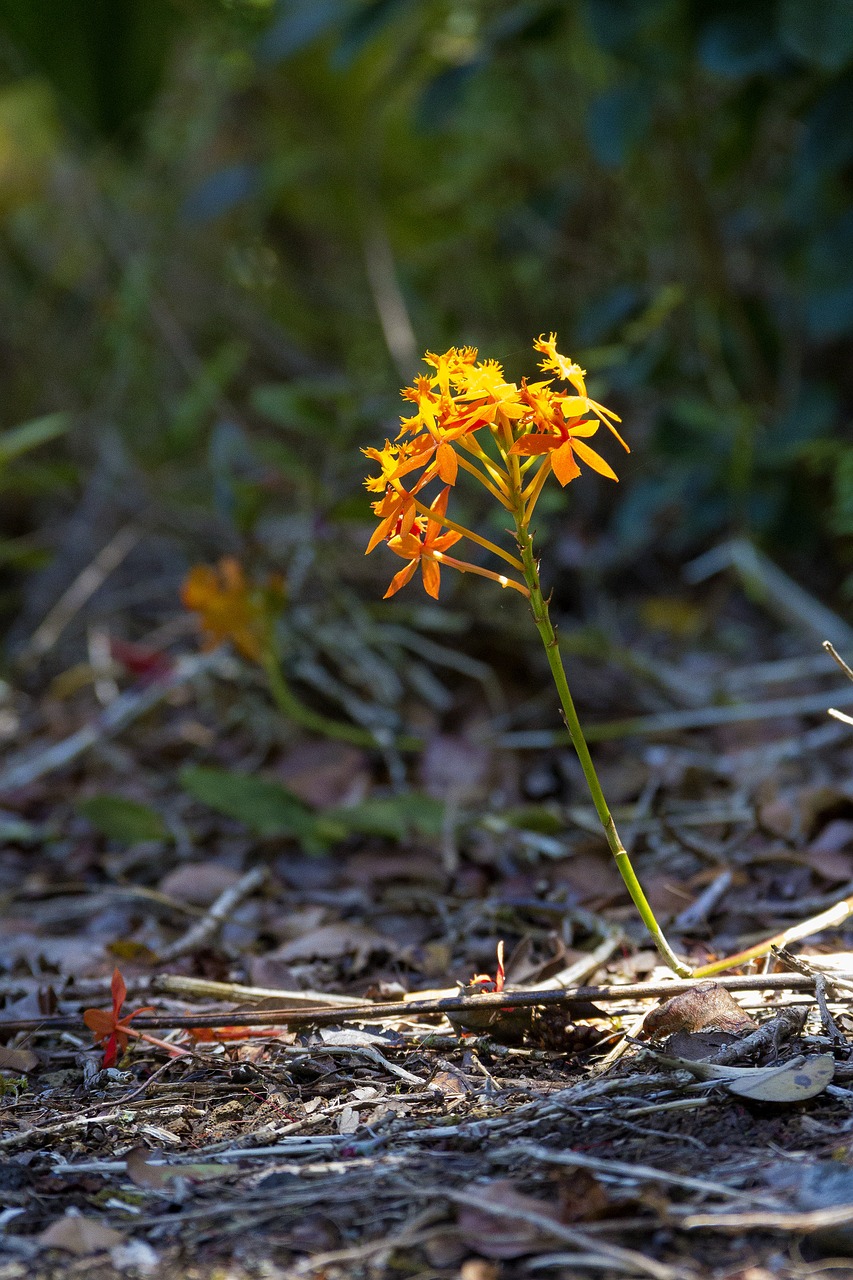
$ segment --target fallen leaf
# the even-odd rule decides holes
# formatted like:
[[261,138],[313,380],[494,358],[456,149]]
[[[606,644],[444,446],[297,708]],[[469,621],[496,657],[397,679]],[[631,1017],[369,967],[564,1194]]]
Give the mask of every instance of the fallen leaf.
[[834,1078],[835,1060],[832,1054],[801,1055],[775,1067],[739,1067],[675,1057],[648,1048],[649,1053],[659,1062],[676,1069],[686,1069],[699,1079],[718,1081],[732,1093],[755,1101],[776,1102],[802,1102],[821,1093]]
[[714,982],[705,982],[679,993],[648,1014],[642,1025],[641,1038],[657,1040],[679,1033],[691,1033],[710,1030],[727,1032],[739,1037],[756,1029],[757,1023],[746,1013],[729,992]]
[[518,1191],[510,1180],[498,1179],[484,1184],[478,1182],[470,1187],[480,1202],[494,1207],[491,1212],[465,1203],[459,1207],[457,1222],[459,1233],[466,1244],[487,1258],[512,1259],[531,1253],[543,1243],[551,1239],[546,1229],[517,1216],[519,1211],[553,1219],[556,1225],[558,1219],[554,1206]]
[[53,1222],[37,1239],[41,1247],[62,1249],[77,1256],[85,1256],[106,1251],[124,1243],[125,1238],[123,1234],[95,1220],[72,1213],[69,1213]]
[[160,882],[158,886],[160,892],[177,901],[204,908],[208,907],[227,889],[240,879],[240,872],[212,860],[186,864],[168,873]]
[[821,1093],[832,1081],[835,1069],[835,1059],[831,1053],[797,1058],[779,1068],[753,1068],[756,1073],[752,1078],[741,1076],[725,1084],[730,1092],[738,1096],[759,1101],[779,1103],[794,1103],[804,1101]]
[[185,1178],[193,1182],[216,1180],[234,1172],[233,1168],[222,1164],[200,1162],[175,1165],[168,1165],[162,1162],[163,1152],[143,1147],[136,1147],[129,1152],[126,1158],[126,1166],[128,1175],[135,1185],[149,1189],[161,1190],[174,1178]]
[[356,970],[365,966],[370,955],[376,953],[395,954],[396,948],[391,940],[369,929],[345,923],[339,923],[320,927],[277,949],[277,958],[285,962],[318,959],[336,959],[346,955],[354,955]]
[[420,776],[427,794],[444,802],[450,797],[458,803],[472,800],[480,795],[488,775],[491,759],[490,750],[482,743],[476,743],[464,737],[444,734],[432,736],[427,742],[420,758]]
[[306,804],[320,811],[360,803],[366,796],[370,786],[370,773],[366,753],[345,743],[327,742],[301,744],[286,754],[279,764],[276,773],[288,790]]
[[8,1071],[23,1074],[33,1071],[41,1063],[37,1054],[31,1050],[23,1049],[12,1049],[0,1046],[0,1070]]

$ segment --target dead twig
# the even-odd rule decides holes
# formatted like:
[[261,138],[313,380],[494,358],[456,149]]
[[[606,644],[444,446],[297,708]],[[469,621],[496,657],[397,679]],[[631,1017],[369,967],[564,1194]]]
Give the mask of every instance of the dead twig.
[[103,713],[69,737],[21,757],[12,763],[0,776],[0,794],[12,792],[28,785],[52,771],[65,767],[95,744],[119,732],[163,701],[172,691],[204,672],[211,669],[221,661],[221,655],[214,652],[180,658],[168,676],[142,689],[130,689],[111,702]]
[[222,892],[202,919],[196,922],[184,935],[162,951],[158,958],[161,963],[166,963],[209,944],[243,900],[264,884],[267,877],[266,867],[256,867],[247,872],[234,884]]
[[[457,995],[428,999],[293,1009],[275,1009],[214,1013],[142,1015],[134,1020],[134,1026],[140,1030],[210,1028],[238,1026],[309,1026],[334,1025],[343,1021],[390,1019],[409,1021],[416,1016],[541,1005],[565,1006],[569,1010],[574,1002],[624,1002],[672,995],[695,986],[695,981],[674,979],[670,981],[604,986],[589,986],[566,990],[524,989],[467,996]],[[812,991],[812,978],[796,974],[757,974],[716,979],[719,986],[730,991]],[[46,1015],[40,1018],[0,1020],[0,1031],[7,1034],[19,1031],[73,1030],[80,1027],[77,1015]]]

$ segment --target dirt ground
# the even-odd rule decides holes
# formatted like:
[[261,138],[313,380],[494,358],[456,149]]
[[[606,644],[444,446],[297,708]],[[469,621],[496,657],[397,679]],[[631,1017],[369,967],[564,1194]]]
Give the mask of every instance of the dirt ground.
[[[635,921],[566,747],[528,716],[486,712],[456,672],[447,709],[420,726],[429,745],[416,762],[300,734],[274,716],[262,686],[226,656],[195,657],[179,634],[167,666],[145,679],[126,668],[108,695],[79,673],[7,691],[0,726],[11,751],[0,781],[0,992],[3,996],[0,1280],[74,1275],[172,1278],[385,1277],[497,1280],[538,1275],[763,1280],[853,1274],[853,1066],[848,1009],[853,970],[847,908],[788,946],[809,964],[771,959],[766,984],[745,966],[746,987],[722,978],[656,1024],[646,1018],[676,989]],[[655,651],[656,684],[637,657],[572,660],[588,723],[635,717],[627,749],[602,731],[596,751],[619,824],[650,897],[680,953],[697,966],[794,926],[853,894],[853,736],[824,709],[850,700],[848,683],[815,641],[792,628],[768,643],[757,614],[733,591],[728,622],[754,628],[746,661],[695,643],[677,659]],[[300,834],[242,810],[186,769],[226,770],[287,787],[314,823]],[[113,968],[122,972],[136,1032],[108,1068],[82,1012],[110,1009]],[[506,992],[494,992],[498,941],[506,945]],[[462,990],[469,1008],[433,1007]],[[723,1056],[710,1080],[694,1064]],[[500,1003],[520,991],[521,1008]]]

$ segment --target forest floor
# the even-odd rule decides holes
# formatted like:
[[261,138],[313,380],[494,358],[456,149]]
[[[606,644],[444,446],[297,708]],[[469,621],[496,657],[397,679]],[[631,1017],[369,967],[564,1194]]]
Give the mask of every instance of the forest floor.
[[[792,946],[807,964],[777,959],[732,981],[676,982],[643,939],[564,744],[478,712],[436,717],[419,763],[305,735],[273,720],[263,689],[224,654],[195,658],[178,638],[184,657],[141,675],[139,653],[119,671],[68,670],[5,695],[0,730],[11,749],[0,780],[0,1089],[0,1280],[81,1275],[235,1280],[400,1276],[425,1280],[648,1276],[661,1280],[763,1280],[853,1274],[853,934],[842,906],[831,925]],[[850,704],[853,688],[800,623],[769,627],[734,585],[720,605],[722,630],[740,627],[749,663],[691,637],[646,665],[576,660],[584,718],[594,724],[635,713],[629,748],[606,741],[596,749],[610,799],[647,891],[679,952],[697,966],[795,926],[853,894],[853,732],[825,709]],[[135,1036],[108,1068],[82,1013],[110,1009],[113,968],[122,971]],[[225,793],[224,772],[266,781],[302,807],[260,816],[273,792]],[[506,948],[506,990],[495,993],[497,943]]]

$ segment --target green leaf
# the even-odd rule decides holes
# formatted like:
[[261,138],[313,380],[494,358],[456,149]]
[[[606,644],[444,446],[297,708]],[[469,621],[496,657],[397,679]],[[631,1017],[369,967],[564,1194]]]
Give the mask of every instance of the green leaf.
[[19,456],[66,433],[71,423],[70,415],[63,413],[54,413],[27,422],[0,434],[0,466],[8,463]]
[[100,832],[108,838],[124,844],[132,844],[144,841],[160,841],[168,838],[168,831],[159,814],[147,805],[117,795],[105,793],[81,802],[77,807],[79,812]]
[[414,833],[434,838],[441,833],[445,806],[441,801],[420,793],[409,793],[397,796],[370,799],[353,806],[335,809],[325,814],[322,820],[344,830],[345,834],[359,833],[401,840]]
[[259,835],[266,836],[288,835],[300,839],[309,851],[315,851],[322,842],[317,820],[296,796],[280,784],[264,779],[209,767],[187,766],[181,771],[180,780],[182,787],[197,800],[218,812],[237,820]]

